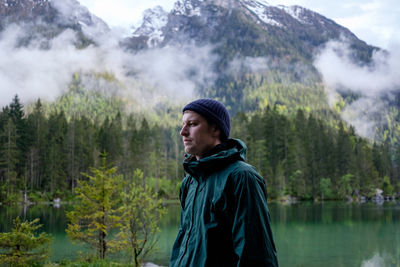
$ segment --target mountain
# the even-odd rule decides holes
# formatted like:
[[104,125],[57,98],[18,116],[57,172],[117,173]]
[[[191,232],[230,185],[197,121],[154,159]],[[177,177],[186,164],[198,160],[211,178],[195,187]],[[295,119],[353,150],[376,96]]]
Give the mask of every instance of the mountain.
[[323,16],[308,9],[298,6],[273,6],[263,1],[249,0],[231,0],[225,1],[203,0],[178,0],[169,14],[168,14],[159,7],[145,12],[143,23],[126,44],[129,48],[133,49],[182,44],[194,42],[198,45],[210,43],[217,44],[219,48],[228,46],[235,50],[233,55],[228,55],[227,61],[235,55],[248,56],[270,56],[278,58],[286,57],[292,60],[311,60],[314,50],[330,40],[344,38],[348,40],[354,50],[356,58],[361,61],[368,62],[372,53],[376,48],[368,45],[357,37],[346,28]]
[[99,18],[89,12],[88,9],[75,0],[0,0],[0,30],[5,29],[8,25],[13,24],[19,25],[30,32],[29,37],[21,41],[21,45],[29,44],[32,39],[39,38],[44,38],[51,39],[67,29],[70,29],[77,33],[80,41],[76,44],[82,47],[92,43],[95,36],[109,31],[108,25]]
[[[183,47],[187,45],[206,46],[213,45],[213,54],[218,57],[213,70],[217,75],[215,86],[198,88],[201,95],[223,99],[230,107],[233,113],[239,110],[250,110],[259,106],[262,99],[249,99],[247,91],[258,90],[267,83],[291,84],[295,83],[312,87],[321,82],[321,78],[313,63],[316,53],[330,40],[346,40],[350,45],[353,60],[361,66],[370,63],[373,52],[380,49],[370,46],[358,38],[348,29],[339,25],[332,20],[308,9],[298,6],[275,6],[261,0],[230,0],[226,1],[196,0],[180,0],[175,2],[173,9],[168,13],[159,7],[146,11],[142,25],[136,29],[132,36],[123,42],[123,46],[127,49],[134,52],[148,49],[168,47]],[[247,62],[260,60],[264,60],[268,70],[262,74],[246,69]],[[323,94],[322,86],[312,94]],[[239,65],[239,70],[233,73],[232,65]],[[278,101],[268,101],[273,103],[289,102],[282,99]],[[260,93],[265,97],[267,92]]]
[[[321,74],[316,68],[314,62],[316,54],[332,40],[344,40],[348,43],[352,60],[358,65],[373,69],[373,54],[381,50],[369,45],[355,36],[350,30],[315,12],[299,6],[273,6],[262,0],[178,0],[171,11],[167,12],[159,6],[144,12],[142,25],[135,29],[130,37],[121,39],[119,43],[129,61],[128,65],[137,60],[157,61],[156,57],[148,57],[130,58],[131,55],[141,55],[155,51],[162,54],[172,47],[177,51],[185,51],[187,47],[210,48],[211,55],[204,55],[206,61],[210,58],[206,71],[212,74],[207,76],[196,75],[205,69],[194,63],[187,68],[178,69],[184,73],[176,77],[185,76],[183,86],[188,81],[195,85],[195,92],[202,97],[215,97],[225,102],[232,116],[239,112],[255,112],[268,106],[277,107],[282,113],[291,114],[299,108],[327,119],[337,121],[345,108],[358,100],[362,95],[349,90],[345,86],[335,89],[341,96],[333,107],[328,103],[326,90]],[[51,40],[67,29],[74,31],[78,37],[77,47],[83,48],[96,43],[96,38],[110,31],[106,23],[92,14],[76,0],[0,0],[0,30],[13,23],[21,25],[27,29],[28,34],[20,41],[20,45],[26,45],[36,38]],[[399,90],[390,91],[396,98],[386,95],[379,96],[375,100],[391,110],[380,109],[381,114],[368,114],[372,109],[361,109],[361,113],[375,119],[379,140],[396,139],[400,118]],[[141,87],[137,90],[152,92],[158,86],[167,91],[162,85],[166,83],[165,78],[152,83],[153,73],[140,74],[141,69],[157,68],[156,63],[140,65],[131,69],[123,67],[124,75],[138,79],[129,86]],[[157,103],[156,107],[165,107],[170,104]],[[165,114],[164,110],[155,109],[158,114]],[[202,52],[192,57],[203,57]],[[205,82],[199,81],[199,77],[210,81]],[[172,60],[180,55],[173,54]]]

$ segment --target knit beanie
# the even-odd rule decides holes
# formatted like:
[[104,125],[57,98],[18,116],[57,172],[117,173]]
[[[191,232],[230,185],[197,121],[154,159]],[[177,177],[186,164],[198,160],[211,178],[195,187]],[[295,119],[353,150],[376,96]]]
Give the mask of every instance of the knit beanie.
[[228,139],[230,131],[230,118],[228,112],[223,104],[215,100],[206,98],[208,99],[199,99],[192,102],[188,104],[184,107],[182,112],[189,110],[193,111],[203,116],[207,120],[217,125],[221,132],[221,141],[224,141]]

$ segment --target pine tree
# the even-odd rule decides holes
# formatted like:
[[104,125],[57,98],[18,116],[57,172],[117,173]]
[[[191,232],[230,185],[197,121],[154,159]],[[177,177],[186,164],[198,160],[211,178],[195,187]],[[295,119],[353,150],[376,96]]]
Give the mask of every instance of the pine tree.
[[348,134],[345,131],[344,126],[342,122],[340,122],[339,125],[339,129],[336,147],[336,153],[335,157],[337,161],[336,167],[337,166],[339,178],[346,174],[349,173],[350,169],[350,159],[352,151],[352,147],[349,138]]
[[120,193],[122,189],[122,176],[116,174],[117,167],[108,167],[106,161],[106,156],[102,154],[102,162],[100,168],[90,168],[92,175],[88,174],[83,175],[89,180],[78,180],[78,186],[76,189],[77,197],[79,201],[67,215],[70,222],[66,231],[69,237],[73,240],[84,242],[96,250],[99,258],[104,259],[107,253],[115,250],[120,245],[113,236],[109,233],[114,229],[121,227],[121,216]]
[[28,154],[28,163],[27,165],[29,181],[29,186],[31,190],[41,188],[42,177],[45,171],[45,163],[46,141],[48,128],[47,121],[44,114],[43,107],[39,98],[35,105],[33,112],[28,116],[27,120],[28,128],[31,129],[32,135],[31,139],[32,139]]
[[51,114],[48,120],[48,124],[49,126],[47,138],[46,157],[45,182],[44,187],[52,193],[53,197],[57,194],[62,192],[57,192],[57,190],[60,191],[64,188],[66,188],[66,177],[67,165],[66,158],[65,142],[67,130],[67,122],[64,114],[65,113],[61,112],[57,114]]
[[17,166],[19,158],[19,152],[17,144],[18,136],[16,127],[12,119],[10,117],[0,134],[1,145],[0,150],[0,170],[2,174],[2,182],[9,184],[7,196],[11,193],[15,193],[17,189]]
[[23,108],[23,106],[20,101],[18,95],[15,96],[9,106],[9,116],[13,122],[16,128],[17,138],[16,137],[17,148],[19,152],[18,154],[17,169],[17,177],[21,177],[25,176],[25,169],[28,156],[27,157],[30,143],[30,134],[27,127],[27,122]]
[[36,266],[39,264],[44,262],[49,256],[49,246],[51,239],[47,233],[35,234],[35,231],[41,227],[38,223],[40,219],[36,219],[29,221],[22,222],[18,216],[14,221],[14,225],[11,232],[0,233],[0,262],[14,266]]

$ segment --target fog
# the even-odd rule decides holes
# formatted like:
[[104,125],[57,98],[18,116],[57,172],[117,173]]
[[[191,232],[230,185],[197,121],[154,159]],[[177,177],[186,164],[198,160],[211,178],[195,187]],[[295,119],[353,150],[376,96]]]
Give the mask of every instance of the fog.
[[370,259],[366,260],[362,262],[361,267],[381,267],[385,266],[390,263],[389,262],[390,261],[389,259],[387,264],[385,261],[383,257],[378,253],[377,253]]
[[344,41],[333,41],[328,43],[319,53],[314,63],[316,67],[322,75],[328,97],[328,101],[332,106],[338,101],[340,92],[348,92],[353,93],[359,96],[357,99],[346,106],[342,113],[342,118],[351,124],[355,126],[357,133],[365,137],[374,138],[375,127],[381,123],[388,111],[388,106],[385,101],[392,100],[393,96],[393,92],[400,89],[400,56],[399,45],[392,45],[389,51],[378,51],[373,54],[371,64],[365,65],[356,64],[352,59],[349,45]]
[[[147,50],[143,52],[133,53],[127,52],[120,47],[119,43],[123,34],[115,30],[101,31],[96,27],[83,27],[86,34],[96,33],[96,45],[91,45],[83,49],[76,48],[77,38],[76,33],[67,29],[50,41],[38,37],[25,46],[20,45],[21,40],[30,36],[29,25],[13,25],[8,26],[0,35],[0,106],[4,106],[10,103],[16,93],[25,104],[40,98],[49,101],[53,101],[68,90],[68,85],[71,81],[74,73],[91,74],[108,73],[115,77],[115,81],[94,81],[90,79],[90,75],[83,79],[83,87],[88,90],[100,90],[106,92],[110,90],[113,95],[118,94],[130,103],[140,103],[134,108],[152,108],[161,101],[166,101],[176,104],[193,99],[196,95],[196,88],[211,86],[216,78],[211,68],[217,58],[213,55],[211,46],[197,47],[193,45],[188,45],[181,47],[168,47]],[[46,48],[42,47],[46,42]]]

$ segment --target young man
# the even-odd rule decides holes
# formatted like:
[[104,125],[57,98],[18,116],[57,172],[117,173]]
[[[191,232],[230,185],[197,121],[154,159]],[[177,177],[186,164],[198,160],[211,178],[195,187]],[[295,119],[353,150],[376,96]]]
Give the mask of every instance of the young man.
[[236,139],[229,139],[230,125],[230,118],[224,105],[217,101],[210,99],[200,99],[186,105],[183,110],[183,125],[180,133],[183,139],[186,155],[183,165],[187,174],[182,183],[180,191],[181,211],[181,221],[178,235],[174,244],[171,257],[170,266],[174,267],[231,266],[278,266],[276,251],[271,231],[265,182],[253,167],[245,162],[246,145],[241,141]]

